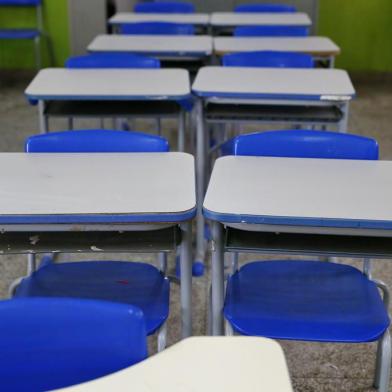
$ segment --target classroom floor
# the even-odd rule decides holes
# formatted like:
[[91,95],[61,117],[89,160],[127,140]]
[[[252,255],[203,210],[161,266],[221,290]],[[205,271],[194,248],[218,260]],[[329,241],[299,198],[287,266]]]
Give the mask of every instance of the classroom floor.
[[[371,391],[375,354],[375,344],[357,345],[281,342],[285,352],[295,391],[302,392]],[[376,138],[380,143],[381,159],[392,159],[392,91],[392,79],[367,82],[359,79],[354,81],[358,96],[351,106],[349,128],[351,132]],[[0,152],[23,151],[24,138],[38,132],[37,109],[29,105],[22,93],[33,75],[28,73],[12,72],[2,72],[0,76]],[[194,327],[194,335],[203,335],[206,331],[206,309],[209,272],[204,277],[194,279],[193,301]],[[0,260],[0,296],[6,299],[8,286],[16,278],[25,274],[26,257],[16,256],[3,256]],[[179,288],[177,284],[172,284],[172,314],[169,321],[169,345],[180,339],[179,318]],[[376,260],[374,264],[374,277],[382,280],[392,287],[392,262],[385,260]],[[63,255],[62,260],[103,259],[103,255]],[[164,134],[174,141],[174,122],[168,122],[164,128]],[[114,255],[115,259],[138,261],[150,259],[139,255],[130,257]],[[136,122],[136,129],[145,131],[154,126],[151,122]],[[66,129],[65,121],[52,121],[52,130]],[[84,128],[97,126],[97,122],[80,121],[76,124]],[[246,255],[241,261],[260,259],[258,255]],[[150,338],[151,352],[155,349],[154,340]],[[343,261],[360,266],[360,263],[349,260]],[[239,372],[242,365],[238,364]],[[111,255],[105,255],[107,260]],[[170,264],[173,268],[173,258]],[[25,195],[28,197],[28,188]]]

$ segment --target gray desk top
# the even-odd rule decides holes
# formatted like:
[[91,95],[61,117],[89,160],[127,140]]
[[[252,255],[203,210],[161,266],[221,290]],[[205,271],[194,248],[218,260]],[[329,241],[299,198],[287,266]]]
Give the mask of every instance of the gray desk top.
[[321,55],[325,56],[330,55],[336,55],[340,53],[340,48],[330,39],[326,37],[308,36],[310,37],[214,37],[214,49],[215,53],[220,54],[239,52],[270,50],[295,52],[308,53],[314,55]]
[[303,100],[350,100],[355,94],[354,88],[346,71],[335,69],[302,69],[226,67],[213,66],[200,68],[191,90],[196,94],[203,97],[213,97],[239,99],[280,99]]
[[262,224],[288,226],[312,226],[360,229],[379,229],[392,230],[392,161],[369,161],[250,157],[235,157],[231,156],[218,159],[213,170],[204,204],[205,213],[208,218],[220,221],[247,224]]
[[194,159],[190,154],[174,153],[127,153],[105,154],[96,153],[84,154],[52,154],[0,153],[0,177],[2,185],[0,192],[0,223],[71,223],[78,222],[92,223],[115,222],[127,223],[136,222],[168,222],[185,220],[194,214],[195,202],[195,190]]
[[34,99],[79,99],[106,100],[104,99],[119,100],[142,99],[170,99],[175,100],[188,98],[190,93],[189,73],[182,69],[71,69],[49,68],[40,71],[27,88],[25,92],[28,97]]
[[108,20],[110,24],[123,24],[127,23],[148,22],[155,22],[153,21],[180,23],[198,25],[208,25],[210,18],[209,14],[202,14],[198,13],[190,14],[166,14],[160,13],[156,14],[152,13],[144,13],[122,12],[123,13],[118,13]]
[[279,25],[302,26],[310,26],[312,23],[308,15],[304,13],[246,13],[224,12],[217,12],[211,14],[211,25],[217,27],[221,26],[230,27],[252,25]]
[[163,55],[174,55],[178,56],[187,55],[197,55],[201,54],[205,56],[212,54],[212,38],[209,36],[183,36],[161,35],[139,35],[135,36],[123,35],[99,35],[91,42],[87,49],[92,52],[128,52]]

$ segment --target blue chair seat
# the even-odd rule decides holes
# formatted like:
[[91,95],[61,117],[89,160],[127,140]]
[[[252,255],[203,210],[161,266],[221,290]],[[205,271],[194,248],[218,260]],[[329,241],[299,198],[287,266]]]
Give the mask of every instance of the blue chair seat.
[[195,8],[193,4],[189,2],[171,1],[155,1],[151,2],[142,2],[135,4],[134,9],[134,13],[183,13],[187,14],[195,12]]
[[42,2],[42,0],[0,0],[0,6],[10,6],[14,7],[19,6],[37,6],[41,4]]
[[126,35],[195,35],[195,29],[193,25],[189,24],[176,23],[168,22],[134,22],[136,23],[121,24],[120,29],[121,34]]
[[152,334],[159,329],[166,320],[169,313],[169,280],[163,276],[159,270],[153,266],[145,263],[110,261],[90,261],[86,262],[72,262],[55,264],[50,262],[40,268],[29,277],[25,278],[18,287],[15,294],[16,298],[27,297],[65,297],[102,300],[130,304],[139,308],[143,311],[145,317],[147,334]]
[[40,31],[35,29],[13,29],[9,28],[11,29],[0,29],[0,39],[34,39],[39,36],[40,36]]
[[309,35],[309,28],[305,26],[291,26],[269,25],[258,25],[254,26],[240,26],[235,28],[233,34],[236,37],[274,37],[272,36],[281,37],[303,37]]
[[263,3],[257,4],[242,4],[235,7],[234,12],[239,13],[295,13],[297,10],[295,6],[288,5],[284,4],[273,4]]
[[245,335],[260,336],[278,339],[301,340],[309,341],[354,343],[375,341],[381,337],[389,325],[389,318],[376,285],[357,269],[350,266],[328,262],[276,260],[272,261],[258,261],[247,264],[229,278],[223,314],[235,330]]

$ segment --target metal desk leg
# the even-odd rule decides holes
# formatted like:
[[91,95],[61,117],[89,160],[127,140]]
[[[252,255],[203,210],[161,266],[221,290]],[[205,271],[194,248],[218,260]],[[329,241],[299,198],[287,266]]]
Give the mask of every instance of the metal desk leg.
[[67,121],[68,123],[68,130],[73,130],[74,128],[74,122],[73,117],[68,117]]
[[36,255],[33,253],[29,253],[28,255],[27,272],[27,276],[29,276],[34,272],[35,272],[37,267],[36,262]]
[[185,132],[186,134],[185,125],[185,114],[184,110],[181,110],[179,114],[178,123],[178,151],[183,152],[185,151]]
[[196,169],[197,199],[197,215],[196,260],[198,262],[204,262],[205,252],[204,227],[204,219],[202,209],[204,197],[205,185],[206,152],[205,149],[205,135],[206,131],[205,126],[203,110],[203,100],[198,100],[196,104],[196,113],[197,131],[196,137],[197,141],[196,154]]
[[334,68],[335,64],[335,57],[336,56],[332,55],[330,56],[329,57],[329,68]]
[[342,133],[347,133],[348,122],[349,106],[349,102],[347,101],[340,105],[340,108],[343,114],[343,116],[338,125],[338,131]]
[[212,293],[212,335],[223,335],[223,316],[224,294],[224,263],[223,240],[223,225],[215,220],[212,224],[212,250],[211,271]]
[[39,100],[38,102],[39,122],[40,133],[44,134],[48,133],[48,120],[44,113],[45,107],[45,103],[43,100]]
[[180,225],[182,237],[181,248],[181,270],[180,274],[181,282],[181,306],[182,328],[182,337],[185,338],[192,335],[192,227],[191,222],[185,222]]

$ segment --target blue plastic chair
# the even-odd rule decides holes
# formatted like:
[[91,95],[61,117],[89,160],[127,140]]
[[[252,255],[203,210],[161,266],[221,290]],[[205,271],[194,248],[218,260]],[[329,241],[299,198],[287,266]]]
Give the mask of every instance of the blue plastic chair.
[[[388,378],[384,375],[391,367],[388,307],[388,292],[386,286],[381,282],[371,280],[366,271],[362,272],[356,268],[331,262],[295,260],[254,261],[240,268],[235,265],[235,272],[228,278],[224,309],[227,332],[280,339],[327,342],[356,343],[379,341],[375,384],[383,392],[388,392]],[[287,130],[241,135],[227,142],[223,147],[223,153],[235,155],[308,158],[378,160],[378,146],[375,140],[359,136],[339,133],[301,130]],[[377,289],[382,289],[384,293],[384,302]],[[290,203],[290,194],[286,198]]]
[[239,5],[234,8],[234,12],[239,13],[294,13],[298,11],[295,6],[284,4],[276,4],[260,3],[258,4],[245,4]]
[[157,59],[141,55],[124,53],[94,53],[86,55],[70,57],[65,64],[65,68],[160,68],[160,61]]
[[237,37],[293,37],[301,37],[309,35],[309,28],[304,26],[286,26],[268,25],[262,26],[241,26],[234,29],[233,35]]
[[247,67],[257,67],[290,68],[314,68],[314,61],[312,55],[292,52],[268,51],[254,51],[248,52],[225,54],[222,58],[222,66]]
[[142,2],[135,4],[134,9],[134,13],[178,13],[187,14],[195,12],[195,8],[193,4],[188,2],[181,2],[173,1],[169,2],[163,1]]
[[42,0],[0,0],[0,7],[31,7],[35,8],[37,23],[36,28],[0,28],[0,40],[31,40],[34,42],[35,60],[37,69],[41,69],[41,37],[43,34],[43,23]]
[[140,309],[132,306],[101,301],[52,298],[30,298],[0,301],[0,353],[2,365],[0,369],[0,388],[4,391],[43,391],[66,387],[95,379],[125,368],[144,360],[147,356],[147,341],[143,314]]
[[[164,348],[166,337],[166,321],[169,314],[169,280],[165,277],[164,272],[147,263],[136,263],[116,261],[96,261],[64,263],[55,264],[52,257],[45,257],[42,261],[40,267],[28,277],[24,278],[15,289],[15,297],[63,297],[90,298],[128,304],[139,307],[143,311],[146,322],[146,330],[148,335],[158,332],[159,351]],[[26,140],[26,152],[33,153],[54,152],[58,153],[97,152],[165,152],[169,149],[167,140],[161,137],[135,132],[99,130],[84,130],[53,133],[33,136]]]
[[369,160],[378,160],[378,145],[375,140],[357,135],[322,131],[296,130],[282,130],[278,131],[269,131],[240,135],[229,140],[222,147],[222,155],[259,156],[300,158],[346,159]]
[[42,2],[42,0],[0,0],[0,6],[37,6],[41,4]]
[[167,22],[136,22],[138,23],[124,24],[120,24],[120,33],[124,35],[195,35],[195,29],[193,25],[187,24],[183,24]]
[[169,152],[169,144],[166,138],[134,131],[92,130],[78,130],[76,131],[54,132],[46,134],[35,135],[27,139],[25,145],[25,151],[29,153],[43,153],[47,152],[58,153],[95,153],[116,152],[120,153],[131,152]]

